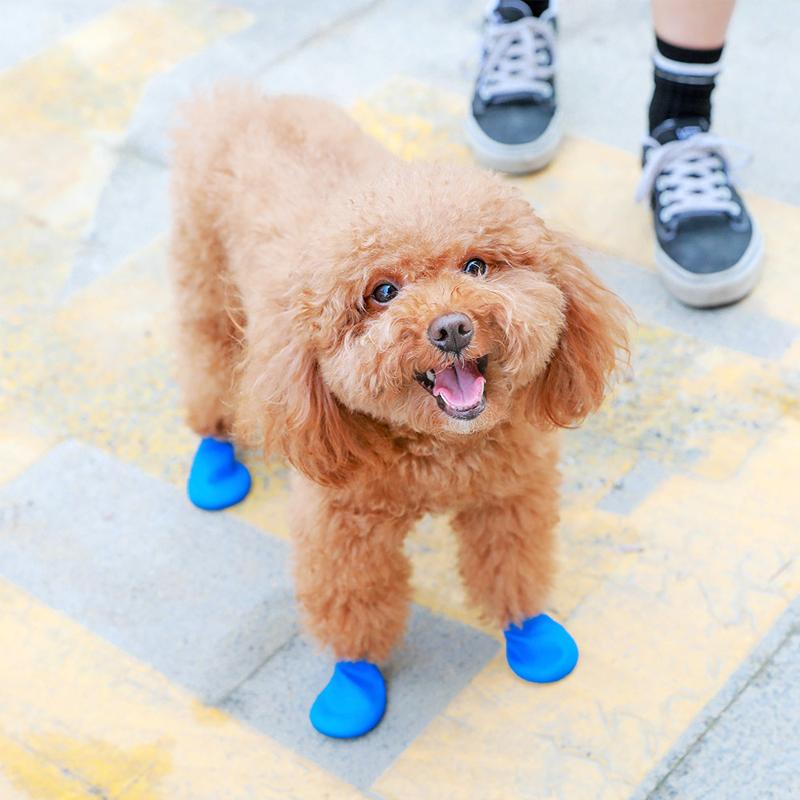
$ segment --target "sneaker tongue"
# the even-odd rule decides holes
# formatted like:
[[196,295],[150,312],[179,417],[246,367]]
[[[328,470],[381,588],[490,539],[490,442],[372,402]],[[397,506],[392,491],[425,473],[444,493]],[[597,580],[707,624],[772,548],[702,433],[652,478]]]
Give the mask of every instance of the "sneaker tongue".
[[661,144],[665,144],[673,141],[686,139],[695,134],[708,131],[710,126],[708,120],[703,117],[688,117],[677,119],[667,119],[659,125],[651,132],[651,136]]
[[464,364],[456,363],[449,367],[436,373],[433,391],[434,396],[441,396],[449,406],[459,409],[466,409],[475,406],[481,399],[485,381],[474,362],[468,362]]
[[533,16],[528,5],[520,0],[500,0],[493,10],[493,14],[499,22],[514,22],[525,17]]

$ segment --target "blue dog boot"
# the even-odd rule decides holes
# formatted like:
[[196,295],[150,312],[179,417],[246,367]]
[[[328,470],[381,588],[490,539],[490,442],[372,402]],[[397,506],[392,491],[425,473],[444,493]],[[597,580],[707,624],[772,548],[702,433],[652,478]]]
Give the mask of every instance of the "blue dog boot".
[[378,667],[366,661],[342,661],[335,664],[334,672],[329,682],[316,699],[310,711],[310,720],[314,728],[322,734],[335,738],[353,738],[366,734],[378,724],[384,715],[386,704],[386,687],[384,679]]
[[545,614],[541,614],[525,621],[521,627],[512,624],[505,630],[507,662],[514,673],[524,680],[537,683],[547,683],[560,680],[572,672],[578,660],[578,648],[574,640],[564,627]]
[[188,495],[193,504],[204,510],[220,510],[236,504],[245,498],[251,488],[251,477],[246,467],[235,459],[233,446],[229,443],[210,438],[203,438],[195,454],[188,481]]

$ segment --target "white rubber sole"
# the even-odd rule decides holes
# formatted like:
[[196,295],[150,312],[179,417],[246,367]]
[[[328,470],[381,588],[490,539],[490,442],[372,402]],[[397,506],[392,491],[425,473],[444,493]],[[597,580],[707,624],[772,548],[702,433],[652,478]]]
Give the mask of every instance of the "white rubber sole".
[[670,293],[686,305],[697,308],[711,308],[737,302],[747,296],[755,287],[762,273],[763,237],[759,229],[753,221],[753,234],[750,244],[736,265],[721,272],[706,274],[698,274],[687,271],[674,261],[657,245],[655,255],[657,266],[663,282]]
[[466,138],[478,161],[485,167],[512,174],[523,174],[537,171],[548,165],[555,155],[563,137],[563,123],[560,110],[556,110],[552,120],[543,134],[536,141],[520,144],[505,144],[497,142],[486,135],[480,127],[470,111],[467,117],[465,128]]

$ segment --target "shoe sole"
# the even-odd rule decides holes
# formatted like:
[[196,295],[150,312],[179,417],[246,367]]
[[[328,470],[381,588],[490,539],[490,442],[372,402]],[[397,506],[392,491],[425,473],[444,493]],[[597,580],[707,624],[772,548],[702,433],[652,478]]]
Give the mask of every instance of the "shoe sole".
[[663,282],[672,295],[688,306],[696,308],[711,308],[735,303],[748,295],[755,287],[762,274],[763,238],[759,228],[753,223],[753,233],[751,241],[743,255],[735,265],[721,272],[706,274],[696,274],[685,269],[672,259],[657,244],[655,252],[656,263]]
[[471,112],[468,114],[465,127],[466,139],[477,159],[483,166],[510,174],[525,174],[537,171],[548,165],[553,158],[563,138],[563,125],[561,113],[557,110],[548,126],[542,135],[534,141],[520,144],[506,144],[495,141],[485,134],[478,124]]

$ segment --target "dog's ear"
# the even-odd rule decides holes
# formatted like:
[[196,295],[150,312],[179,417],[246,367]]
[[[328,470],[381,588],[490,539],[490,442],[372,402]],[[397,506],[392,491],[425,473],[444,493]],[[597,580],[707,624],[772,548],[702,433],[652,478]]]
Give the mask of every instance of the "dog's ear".
[[364,462],[370,455],[356,416],[341,405],[326,386],[310,343],[295,329],[290,314],[283,312],[257,324],[248,337],[249,351],[242,366],[238,389],[238,429],[240,434],[252,441],[260,432],[265,454],[280,453],[297,469],[315,482],[329,486],[342,484],[350,472]]
[[622,356],[626,361],[629,353],[626,323],[632,318],[626,306],[597,280],[567,242],[553,235],[547,259],[551,278],[561,291],[564,298],[564,325],[557,345],[543,374],[534,381],[528,396],[527,413],[531,420],[540,424],[571,428],[600,406],[612,375]]

